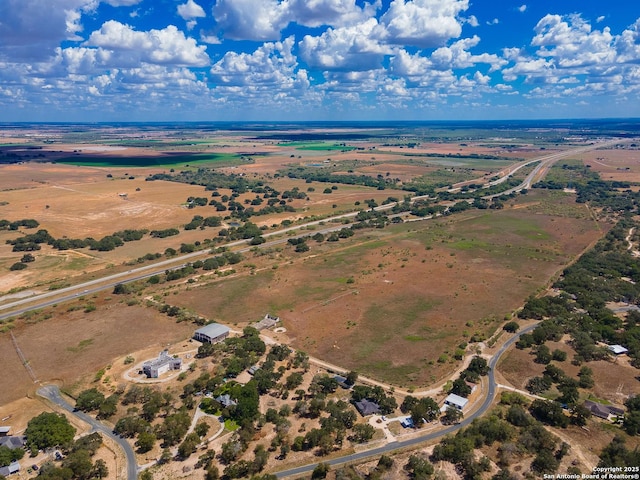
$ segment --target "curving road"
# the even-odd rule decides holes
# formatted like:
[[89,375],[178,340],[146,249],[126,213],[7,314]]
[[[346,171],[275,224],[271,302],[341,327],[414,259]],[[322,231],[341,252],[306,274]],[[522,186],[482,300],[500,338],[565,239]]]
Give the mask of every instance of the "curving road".
[[138,467],[135,454],[130,444],[125,440],[114,434],[110,428],[83,412],[75,410],[61,395],[57,385],[46,385],[37,390],[38,395],[48,400],[58,407],[63,409],[69,412],[92,427],[92,431],[98,431],[109,437],[117,443],[124,451],[126,457],[127,469],[127,480],[137,480]]
[[[478,409],[463,419],[460,423],[435,432],[433,432],[403,441],[392,442],[380,447],[323,461],[325,463],[334,466],[350,463],[357,463],[369,458],[387,454],[397,450],[418,445],[455,432],[467,426],[475,419],[485,414],[492,404],[497,388],[494,371],[501,357],[509,347],[515,343],[520,335],[531,331],[538,325],[534,324],[523,329],[507,341],[492,357],[488,363],[490,370],[488,374],[488,390],[484,401]],[[314,463],[274,473],[279,478],[296,477],[310,474],[318,463]]]

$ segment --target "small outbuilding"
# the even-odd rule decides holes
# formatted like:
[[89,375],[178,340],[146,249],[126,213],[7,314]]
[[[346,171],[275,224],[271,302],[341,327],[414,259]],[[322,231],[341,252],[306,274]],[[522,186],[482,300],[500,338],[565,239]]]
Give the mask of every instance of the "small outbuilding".
[[229,328],[221,324],[217,323],[211,323],[204,326],[195,331],[193,338],[198,341],[205,343],[218,343],[222,341],[227,338],[230,332]]
[[269,314],[266,314],[262,320],[253,325],[256,329],[260,331],[260,330],[267,329],[274,327],[280,320],[280,318]]
[[20,471],[20,466],[19,462],[15,461],[11,462],[8,466],[0,467],[0,475],[7,477],[8,476],[12,474],[17,473]]
[[445,408],[444,406],[445,411],[447,406],[451,406],[461,411],[462,411],[469,401],[468,399],[455,394],[449,394],[446,398],[444,402]]
[[620,355],[628,353],[628,349],[620,345],[609,345],[608,348],[614,355]]
[[401,426],[404,428],[414,428],[414,423],[411,417],[409,416],[407,416],[400,421]]
[[8,436],[11,429],[11,426],[0,426],[0,437]]

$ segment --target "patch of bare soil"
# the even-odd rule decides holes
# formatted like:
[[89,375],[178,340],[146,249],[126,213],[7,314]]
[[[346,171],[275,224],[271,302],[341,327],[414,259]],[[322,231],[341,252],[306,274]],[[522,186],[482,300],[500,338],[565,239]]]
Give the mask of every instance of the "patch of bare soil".
[[[138,306],[126,306],[115,300],[88,299],[78,300],[79,310],[67,311],[72,304],[68,303],[55,309],[52,318],[33,317],[33,323],[18,320],[13,331],[18,345],[39,382],[55,382],[68,387],[85,375],[92,375],[109,364],[116,357],[153,345],[158,352],[165,346],[189,337],[195,329],[193,325],[185,323],[176,324],[174,320],[152,309]],[[0,405],[33,393],[37,388],[19,358],[8,333],[0,334],[0,360],[5,367],[0,370],[0,384],[10,387],[0,389]],[[85,304],[96,303],[97,309],[85,314]]]

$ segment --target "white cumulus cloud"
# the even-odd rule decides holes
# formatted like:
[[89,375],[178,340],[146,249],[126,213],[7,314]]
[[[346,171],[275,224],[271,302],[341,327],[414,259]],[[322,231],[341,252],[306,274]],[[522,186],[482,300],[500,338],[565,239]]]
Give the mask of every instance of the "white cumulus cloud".
[[259,41],[278,40],[282,29],[289,23],[289,18],[286,4],[282,4],[276,0],[266,0],[258,2],[254,0],[218,0],[213,10],[214,17],[223,34],[227,38],[238,40],[252,40]]
[[376,40],[374,33],[378,27],[377,21],[373,18],[365,22],[353,26],[333,29],[329,27],[321,36],[314,36],[306,35],[299,44],[301,57],[312,67],[330,70],[342,70],[361,71],[379,68],[385,55],[392,53],[392,49]]
[[153,29],[147,32],[137,31],[130,27],[114,20],[110,20],[104,23],[100,29],[93,32],[85,44],[89,46],[99,47],[121,53],[119,56],[154,64],[165,64],[195,66],[204,66],[209,64],[209,58],[205,46],[198,46],[194,39],[186,37],[183,32],[172,25],[160,30]]
[[448,40],[460,37],[463,20],[458,16],[469,8],[469,0],[393,0],[389,8],[380,19],[380,23],[384,26],[386,39],[391,43],[424,47],[436,47],[444,45]]
[[178,15],[186,21],[197,18],[201,18],[206,17],[206,13],[202,7],[194,2],[194,0],[188,0],[187,3],[178,5],[177,9]]

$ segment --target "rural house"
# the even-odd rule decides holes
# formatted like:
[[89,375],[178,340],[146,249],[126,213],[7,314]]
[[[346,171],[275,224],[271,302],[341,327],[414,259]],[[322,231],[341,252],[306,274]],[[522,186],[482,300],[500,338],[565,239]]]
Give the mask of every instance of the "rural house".
[[611,420],[615,416],[620,416],[624,415],[624,410],[613,406],[603,404],[593,401],[589,400],[585,400],[584,405],[592,414],[592,415],[605,420]]
[[165,373],[172,370],[180,370],[182,366],[182,360],[169,355],[168,350],[163,350],[156,359],[148,361],[143,364],[143,373],[149,378],[156,378]]
[[364,399],[360,401],[354,403],[356,408],[362,416],[366,416],[379,413],[380,409],[379,405],[375,402],[371,401],[367,399]]
[[446,406],[451,406],[461,411],[467,404],[469,400],[463,397],[459,396],[455,394],[449,394],[444,401],[444,405],[443,410],[446,410]]

